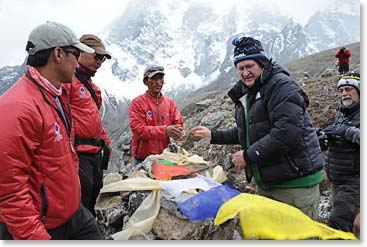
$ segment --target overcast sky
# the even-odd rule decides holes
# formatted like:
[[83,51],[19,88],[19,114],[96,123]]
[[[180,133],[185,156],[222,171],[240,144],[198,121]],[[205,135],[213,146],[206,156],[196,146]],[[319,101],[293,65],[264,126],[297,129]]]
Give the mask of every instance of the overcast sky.
[[[0,67],[18,65],[22,63],[26,55],[25,46],[30,31],[36,26],[48,20],[62,23],[68,26],[75,31],[78,36],[87,33],[92,33],[96,34],[115,19],[114,18],[123,13],[128,0],[104,0],[100,1],[90,0],[0,0],[0,24],[1,22],[0,35],[1,42],[0,51]],[[301,24],[305,24],[309,17],[317,10],[322,9],[331,4],[334,0],[265,0],[279,5],[281,10],[288,14]],[[209,4],[228,5],[232,0],[211,0]]]
[[117,16],[123,12],[128,1],[122,0],[104,0],[100,1],[88,0],[0,0],[0,21],[1,25],[0,32],[1,41],[0,52],[0,67],[7,65],[18,65],[22,63],[26,55],[25,48],[28,36],[31,31],[34,27],[47,21],[55,21],[66,25],[72,29],[79,38],[82,34],[89,33],[96,34],[111,22]]

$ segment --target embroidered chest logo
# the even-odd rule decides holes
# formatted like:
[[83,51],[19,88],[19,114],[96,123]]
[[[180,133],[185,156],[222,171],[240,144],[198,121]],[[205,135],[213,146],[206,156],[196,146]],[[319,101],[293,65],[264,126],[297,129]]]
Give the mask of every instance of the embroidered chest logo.
[[260,92],[257,92],[255,99],[256,99],[256,100],[261,98],[261,96]]
[[147,119],[151,120],[152,119],[152,115],[153,115],[151,111],[149,111],[146,113]]
[[56,143],[56,141],[60,141],[63,137],[61,133],[60,132],[60,127],[55,121],[55,125],[54,127],[56,136],[54,140]]
[[85,96],[85,92],[86,92],[84,87],[80,87],[79,90],[81,96]]

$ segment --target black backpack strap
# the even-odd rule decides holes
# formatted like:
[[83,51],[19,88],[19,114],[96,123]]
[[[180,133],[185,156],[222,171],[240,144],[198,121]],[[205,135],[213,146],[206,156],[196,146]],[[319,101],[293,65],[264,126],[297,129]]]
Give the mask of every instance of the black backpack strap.
[[1,222],[0,223],[0,239],[3,240],[13,240],[13,238],[8,229],[7,225],[5,223]]
[[88,90],[89,91],[97,106],[98,109],[98,101],[97,96],[94,90],[91,86],[89,82],[86,79],[80,72],[76,71],[75,75],[84,85]]
[[105,139],[99,138],[83,138],[76,136],[75,137],[74,142],[74,146],[85,145],[89,145],[101,147],[103,148],[106,144],[104,140]]

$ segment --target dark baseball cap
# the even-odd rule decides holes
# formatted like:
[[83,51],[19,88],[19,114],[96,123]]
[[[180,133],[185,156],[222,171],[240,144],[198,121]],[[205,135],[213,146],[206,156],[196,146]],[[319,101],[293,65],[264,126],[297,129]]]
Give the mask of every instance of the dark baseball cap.
[[84,34],[80,39],[81,42],[86,45],[94,49],[96,54],[100,54],[105,56],[109,59],[111,59],[112,56],[110,52],[107,51],[104,44],[100,38],[95,35],[91,34]]

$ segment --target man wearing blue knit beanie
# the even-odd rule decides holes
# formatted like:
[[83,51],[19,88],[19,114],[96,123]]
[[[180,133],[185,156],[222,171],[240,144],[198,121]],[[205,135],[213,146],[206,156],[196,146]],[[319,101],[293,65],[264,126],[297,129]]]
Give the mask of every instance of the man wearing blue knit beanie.
[[242,37],[233,40],[234,50],[234,63],[240,79],[228,93],[229,97],[235,102],[235,115],[237,127],[228,129],[210,129],[200,126],[195,127],[190,131],[195,135],[210,140],[212,144],[242,144],[242,150],[235,153],[232,160],[238,173],[245,169],[248,182],[254,177],[257,185],[257,193],[264,196],[295,206],[315,220],[318,216],[317,211],[320,197],[319,190],[319,184],[323,179],[321,171],[323,166],[322,155],[316,131],[313,127],[307,108],[309,103],[307,96],[286,70],[267,57],[261,42],[251,37]]

